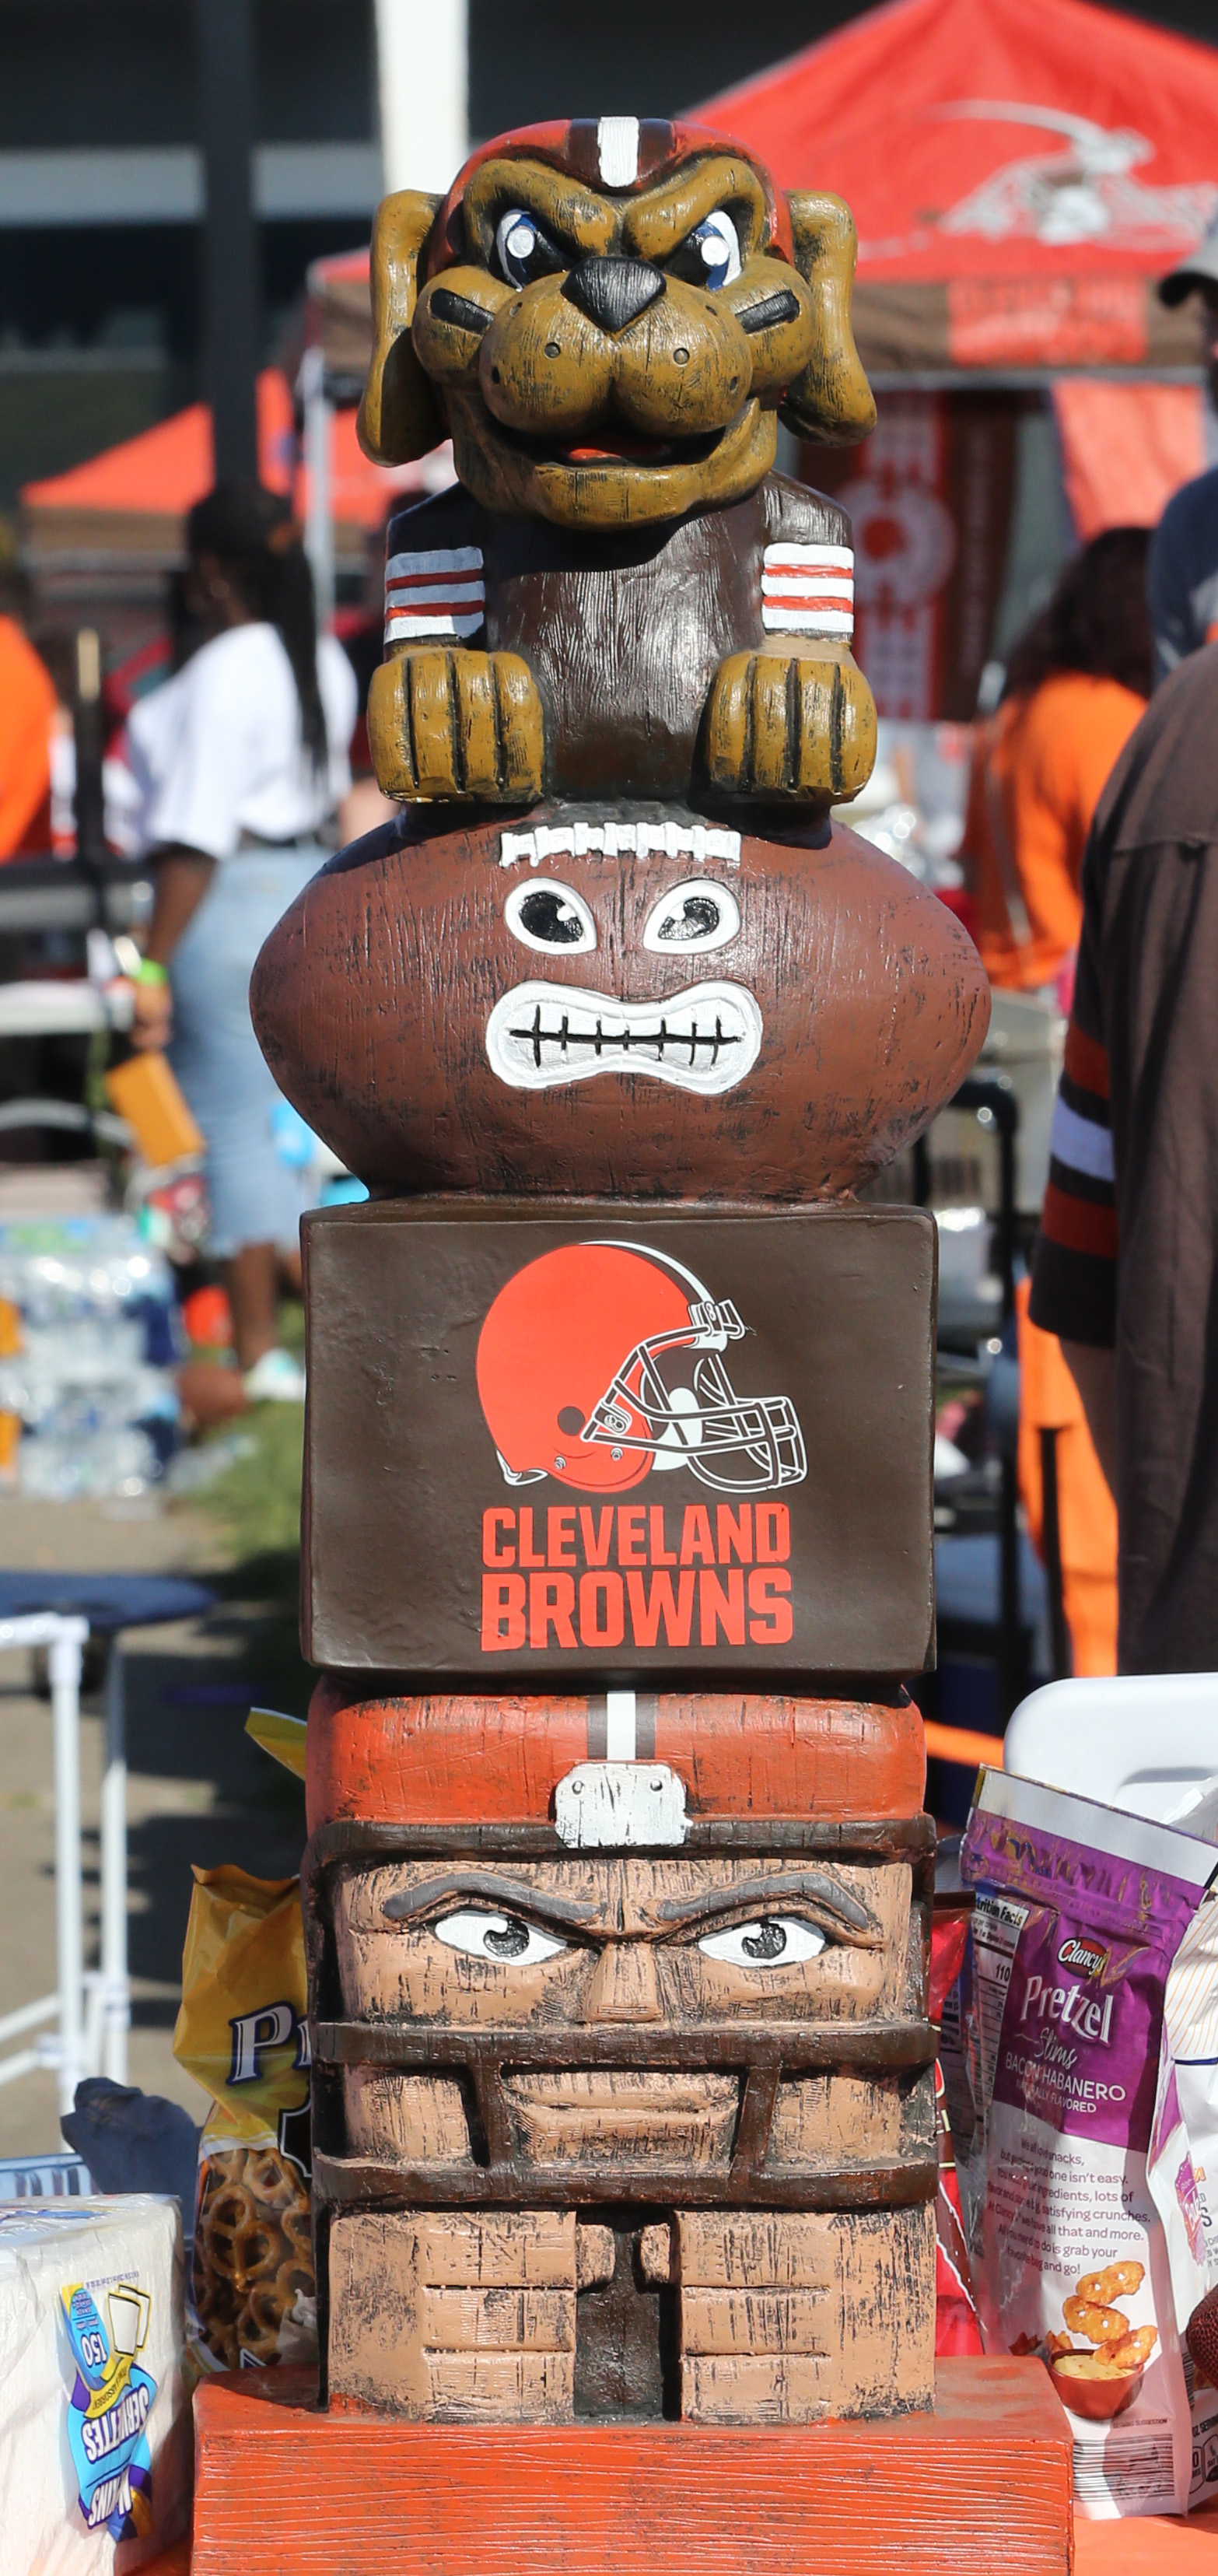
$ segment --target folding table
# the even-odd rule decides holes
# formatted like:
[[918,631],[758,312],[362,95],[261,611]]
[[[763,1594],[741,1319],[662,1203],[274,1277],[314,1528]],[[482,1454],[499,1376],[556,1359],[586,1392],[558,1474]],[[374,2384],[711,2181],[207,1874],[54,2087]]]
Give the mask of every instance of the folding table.
[[[54,1752],[57,1990],[0,2018],[0,2044],[54,2022],[55,2031],[0,2061],[0,2085],[46,2065],[57,2071],[60,2112],[71,2109],[77,2084],[85,2074],[102,2073],[123,2084],[127,2078],[127,2034],[130,2018],[127,1919],[127,1852],[124,1630],[200,1616],[212,1606],[215,1595],[201,1584],[177,1578],[116,1574],[89,1574],[0,1571],[0,1647],[45,1647],[48,1655]],[[106,1741],[100,1812],[100,1959],[97,1971],[85,1971],[80,1771],[80,1691],[84,1646],[91,1635],[107,1638],[105,1681]]]

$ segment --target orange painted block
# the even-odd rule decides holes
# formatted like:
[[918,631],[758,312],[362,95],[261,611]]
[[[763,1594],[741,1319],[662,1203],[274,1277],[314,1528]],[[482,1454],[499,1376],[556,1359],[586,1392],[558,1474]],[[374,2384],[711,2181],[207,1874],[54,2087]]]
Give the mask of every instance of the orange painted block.
[[310,2406],[300,2375],[284,2371],[211,2379],[196,2392],[195,2576],[399,2576],[606,2576],[755,2576],[758,2565],[783,2568],[784,2576],[1066,2576],[1072,2567],[1070,2429],[1039,2362],[964,2358],[940,2363],[934,2411],[886,2423],[716,2429],[681,2425],[445,2426],[394,2421],[351,2406],[327,2415]]
[[1210,2506],[1189,2517],[1135,2517],[1116,2522],[1077,2521],[1075,2576],[1214,2576],[1218,2566],[1218,2506]]

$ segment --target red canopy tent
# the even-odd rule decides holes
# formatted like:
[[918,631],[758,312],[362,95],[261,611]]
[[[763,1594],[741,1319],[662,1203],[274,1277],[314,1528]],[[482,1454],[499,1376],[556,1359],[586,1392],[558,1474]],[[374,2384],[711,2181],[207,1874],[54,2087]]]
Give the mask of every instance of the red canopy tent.
[[699,110],[700,115],[764,155],[782,186],[832,188],[852,205],[860,240],[856,317],[866,365],[879,375],[949,369],[1163,368],[1197,363],[1188,318],[1164,312],[1152,282],[1193,248],[1218,210],[1218,51],[1082,0],[895,0]]
[[970,717],[1009,567],[1020,461],[1032,452],[1020,429],[1052,397],[1061,463],[1039,493],[1041,519],[1053,516],[1062,485],[1076,537],[1118,521],[1153,524],[1171,492],[1205,465],[1201,348],[1194,307],[1165,312],[1155,282],[1193,249],[1218,210],[1218,51],[1081,0],[895,0],[698,111],[764,156],[784,186],[831,188],[851,203],[860,239],[853,319],[862,358],[881,395],[878,433],[852,456],[805,452],[807,479],[838,490],[854,518],[859,608],[858,648],[884,713],[905,718]]

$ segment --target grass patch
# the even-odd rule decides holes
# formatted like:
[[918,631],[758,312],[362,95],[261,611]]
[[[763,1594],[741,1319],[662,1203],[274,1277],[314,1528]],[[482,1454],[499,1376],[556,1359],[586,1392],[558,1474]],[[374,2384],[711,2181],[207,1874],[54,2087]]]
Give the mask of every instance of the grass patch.
[[[268,1704],[303,1717],[315,1677],[300,1657],[298,1626],[300,1503],[302,1474],[303,1406],[269,1402],[240,1417],[235,1428],[248,1447],[211,1485],[188,1497],[191,1510],[206,1515],[215,1526],[218,1563],[207,1575],[229,1610],[214,1622],[219,1632],[241,1637],[241,1664]],[[211,1436],[219,1441],[233,1434],[231,1424]]]

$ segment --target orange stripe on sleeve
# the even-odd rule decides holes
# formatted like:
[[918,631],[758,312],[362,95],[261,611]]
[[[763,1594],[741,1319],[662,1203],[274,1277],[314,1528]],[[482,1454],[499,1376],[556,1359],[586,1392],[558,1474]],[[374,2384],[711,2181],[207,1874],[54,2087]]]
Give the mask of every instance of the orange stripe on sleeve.
[[1109,1260],[1116,1260],[1118,1248],[1117,1217],[1115,1207],[1074,1197],[1050,1181],[1046,1190],[1042,1214],[1042,1229],[1047,1239],[1067,1250],[1090,1254]]
[[1109,1095],[1109,1070],[1106,1050],[1101,1043],[1082,1032],[1072,1019],[1067,1030],[1064,1064],[1067,1075],[1085,1089],[1106,1100]]

